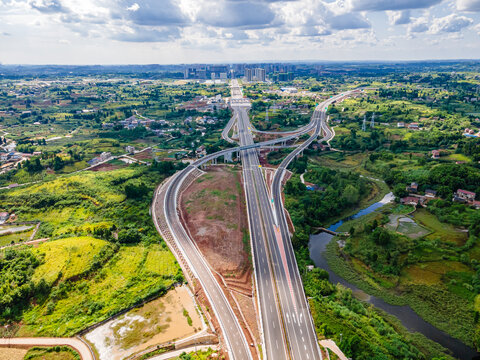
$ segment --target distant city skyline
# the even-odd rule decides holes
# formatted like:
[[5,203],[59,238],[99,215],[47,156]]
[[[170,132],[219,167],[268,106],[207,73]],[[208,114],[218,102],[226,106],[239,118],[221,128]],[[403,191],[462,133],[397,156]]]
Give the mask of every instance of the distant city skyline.
[[329,1],[323,0],[259,1],[237,0],[81,0],[0,0],[0,63],[8,64],[169,64],[301,61],[359,61],[445,59],[480,59],[480,0],[343,0]]

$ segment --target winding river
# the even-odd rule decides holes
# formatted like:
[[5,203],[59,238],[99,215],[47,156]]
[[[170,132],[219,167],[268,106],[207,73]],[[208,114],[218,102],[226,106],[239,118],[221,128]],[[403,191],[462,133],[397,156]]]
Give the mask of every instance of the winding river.
[[[381,299],[374,296],[369,296],[366,301],[390,314],[396,316],[407,329],[413,332],[420,332],[428,338],[451,350],[454,356],[462,360],[470,360],[480,356],[477,352],[463,343],[459,340],[454,338],[425,321],[408,306],[402,306],[390,305]],[[311,235],[309,243],[310,256],[316,266],[324,269],[329,273],[331,282],[335,283],[339,283],[355,292],[362,292],[359,288],[339,276],[330,269],[326,259],[323,255],[326,249],[326,245],[332,240],[333,236],[326,233],[322,233],[315,235]],[[368,214],[374,211],[389,202],[393,201],[393,194],[389,193],[382,200],[366,208],[361,210],[356,214],[329,227],[328,230],[335,231],[346,221],[352,219]]]

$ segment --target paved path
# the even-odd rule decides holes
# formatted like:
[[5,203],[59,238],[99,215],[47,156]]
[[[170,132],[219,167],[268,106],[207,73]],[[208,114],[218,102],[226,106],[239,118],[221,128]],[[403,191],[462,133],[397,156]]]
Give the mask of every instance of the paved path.
[[87,345],[79,339],[73,338],[0,338],[0,348],[4,347],[25,346],[69,346],[75,349],[80,355],[83,360],[95,360],[94,356]]
[[334,341],[329,339],[327,340],[322,340],[319,342],[321,346],[332,351],[333,352],[342,360],[348,360],[348,359],[344,354],[338,347]]
[[39,243],[44,242],[50,239],[51,238],[41,238],[43,239],[39,239],[30,241],[16,243],[12,245],[8,245],[1,247],[0,246],[0,250],[11,247],[19,246],[24,245],[33,245]]
[[186,353],[197,351],[201,351],[199,350],[205,351],[209,349],[217,350],[219,346],[215,345],[202,345],[200,346],[194,346],[178,350],[171,351],[167,353],[166,353],[150,358],[150,360],[165,360],[169,359],[176,358],[185,352]]

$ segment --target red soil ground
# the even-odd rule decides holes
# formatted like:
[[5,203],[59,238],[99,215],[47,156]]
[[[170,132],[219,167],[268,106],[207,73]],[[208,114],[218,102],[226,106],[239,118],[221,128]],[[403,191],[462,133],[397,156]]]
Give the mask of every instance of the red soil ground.
[[[199,177],[182,193],[180,201],[181,217],[192,238],[195,242],[213,270],[217,273],[217,278],[243,327],[248,341],[255,344],[259,337],[254,299],[252,299],[253,287],[252,267],[250,257],[247,215],[240,168],[228,166],[216,166],[208,169],[206,174]],[[255,351],[255,346],[251,351]]]
[[90,169],[90,171],[100,172],[110,171],[118,169],[120,169],[122,166],[110,164],[108,163],[104,163],[99,165],[98,165]]

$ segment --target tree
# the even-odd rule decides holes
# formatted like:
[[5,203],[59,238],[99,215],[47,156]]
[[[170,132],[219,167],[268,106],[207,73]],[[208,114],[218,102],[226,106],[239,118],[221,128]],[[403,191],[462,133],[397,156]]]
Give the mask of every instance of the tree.
[[124,229],[118,232],[118,241],[123,244],[129,244],[138,243],[141,239],[141,234],[137,231],[139,230],[131,229]]
[[125,187],[125,193],[128,199],[140,199],[147,195],[149,191],[149,188],[143,183],[139,183],[141,184],[127,184]]
[[343,198],[350,204],[354,204],[358,202],[359,198],[359,193],[357,189],[353,185],[349,184],[345,187],[345,188],[343,192]]
[[401,198],[402,198],[408,195],[408,191],[406,190],[406,186],[403,184],[398,184],[394,187],[393,192],[393,193],[396,197]]

